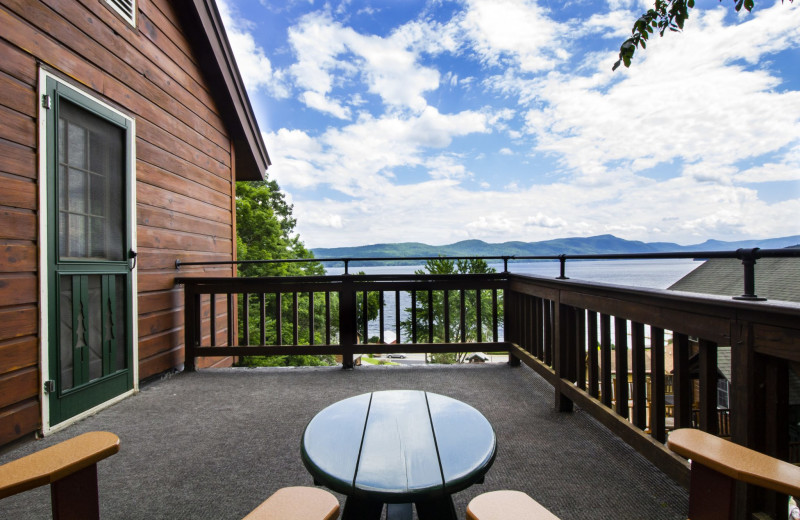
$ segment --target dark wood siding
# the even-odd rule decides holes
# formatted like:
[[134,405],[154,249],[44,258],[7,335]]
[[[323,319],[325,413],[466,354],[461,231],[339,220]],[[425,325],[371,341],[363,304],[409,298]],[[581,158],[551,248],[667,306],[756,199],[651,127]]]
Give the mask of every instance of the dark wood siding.
[[[235,257],[232,140],[198,64],[203,58],[194,54],[171,0],[138,0],[138,27],[134,29],[98,0],[0,0],[0,122],[0,286],[0,445],[41,428],[38,276],[38,231],[37,88],[39,64],[94,96],[120,109],[136,119],[139,362],[140,380],[183,363],[183,305],[181,292],[174,287],[175,260],[229,260]],[[205,270],[182,269],[181,276],[199,274],[221,276],[233,275],[230,267]],[[208,360],[208,364],[230,363],[227,359]]]

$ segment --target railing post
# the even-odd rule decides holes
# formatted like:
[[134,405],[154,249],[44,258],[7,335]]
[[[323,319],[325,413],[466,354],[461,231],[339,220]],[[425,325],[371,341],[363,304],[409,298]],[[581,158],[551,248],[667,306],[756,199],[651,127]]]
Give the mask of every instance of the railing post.
[[[518,303],[519,299],[516,294],[512,292],[507,284],[504,290],[503,306],[504,322],[504,341],[519,344],[519,327],[518,318],[519,320]],[[521,362],[519,358],[515,356],[509,351],[509,365],[513,367],[517,367],[521,366]]]
[[199,325],[199,296],[195,293],[195,286],[187,281],[184,285],[184,312],[185,316],[184,321],[185,332],[184,349],[185,356],[184,365],[184,370],[188,372],[193,372],[196,370],[195,359],[195,351],[198,339],[201,335],[198,329]]
[[342,363],[344,369],[352,369],[354,366],[354,357],[355,347],[357,343],[356,304],[356,297],[354,284],[348,279],[343,281],[341,291],[339,295],[340,303],[339,316],[340,340],[342,351]]
[[560,276],[556,278],[558,279],[563,280],[569,279],[569,278],[565,276],[566,255],[562,254],[563,255],[559,255],[560,269]]
[[[732,441],[757,451],[763,451],[764,447],[763,415],[763,404],[765,395],[763,358],[755,353],[752,323],[735,320],[731,320],[731,378],[732,382],[731,393],[731,431]],[[749,518],[755,506],[757,488],[740,484],[737,488],[736,505],[737,519]]]
[[716,435],[718,432],[717,401],[717,344],[707,340],[699,339],[699,428],[704,431]]
[[[555,350],[553,358],[553,367],[562,384],[565,379],[574,383],[573,373],[576,365],[570,352],[574,352],[574,320],[572,316],[573,311],[571,307],[564,305],[559,302],[554,302],[554,318]],[[555,389],[555,409],[560,412],[573,412],[573,402],[562,393],[559,385]]]
[[751,249],[737,249],[737,256],[741,259],[744,270],[743,274],[744,292],[741,296],[734,297],[732,298],[738,300],[757,301],[763,301],[767,298],[761,298],[756,295],[755,290],[755,271],[756,259],[758,255],[759,248]]
[[674,425],[676,429],[679,428],[692,427],[691,420],[693,400],[692,383],[689,373],[689,339],[687,335],[679,333],[674,333],[673,340],[674,373],[673,380],[674,408]]

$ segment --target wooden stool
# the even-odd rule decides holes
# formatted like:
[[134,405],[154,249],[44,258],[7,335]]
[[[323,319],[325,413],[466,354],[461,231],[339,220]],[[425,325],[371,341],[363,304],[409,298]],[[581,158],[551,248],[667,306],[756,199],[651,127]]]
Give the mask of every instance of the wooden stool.
[[694,520],[729,518],[735,518],[735,482],[739,481],[793,496],[800,496],[800,467],[774,458],[696,429],[686,428],[673,431],[669,436],[667,445],[669,449],[691,460],[690,490],[689,497],[689,516]]
[[558,520],[558,518],[525,493],[511,490],[501,490],[482,494],[470,501],[467,510],[467,520]]
[[53,517],[61,519],[99,519],[99,506],[97,476],[97,462],[119,451],[120,443],[118,436],[108,432],[88,432],[0,466],[0,499],[44,485],[50,484]]
[[336,496],[320,488],[298,486],[283,488],[278,490],[258,507],[246,516],[244,520],[333,520],[338,518],[340,506]]

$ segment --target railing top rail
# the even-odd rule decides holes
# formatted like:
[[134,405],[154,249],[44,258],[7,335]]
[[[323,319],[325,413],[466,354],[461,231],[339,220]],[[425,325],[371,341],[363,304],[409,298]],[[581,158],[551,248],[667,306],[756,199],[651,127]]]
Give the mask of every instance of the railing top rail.
[[281,276],[250,278],[242,277],[202,277],[188,276],[175,278],[175,284],[210,285],[250,285],[257,282],[266,284],[279,285],[314,284],[339,284],[343,282],[357,283],[362,282],[401,282],[450,281],[477,280],[482,281],[503,281],[508,279],[509,273],[482,273],[460,274],[363,274],[296,276]]
[[280,263],[292,263],[381,262],[447,260],[467,260],[471,259],[508,261],[523,260],[580,260],[663,259],[699,259],[722,258],[743,259],[780,258],[800,257],[800,248],[791,248],[769,249],[752,248],[729,251],[694,251],[672,252],[628,253],[568,254],[554,255],[482,255],[460,256],[398,256],[376,257],[346,257],[279,259],[223,261],[187,262],[176,260],[176,268],[183,266],[238,265]]

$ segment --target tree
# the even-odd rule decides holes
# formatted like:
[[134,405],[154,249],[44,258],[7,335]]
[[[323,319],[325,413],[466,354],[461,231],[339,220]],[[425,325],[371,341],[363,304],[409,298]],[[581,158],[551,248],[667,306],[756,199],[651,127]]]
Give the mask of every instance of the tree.
[[[428,292],[418,292],[415,307],[415,320],[412,320],[412,308],[406,308],[406,319],[401,322],[401,328],[408,337],[412,334],[412,330],[416,324],[417,338],[429,338],[429,325],[428,316],[431,305],[433,318],[432,328],[434,344],[447,341],[461,341],[461,291],[433,291],[429,302]],[[480,291],[480,303],[478,299],[478,291],[467,290],[463,292],[464,304],[464,342],[477,342],[479,329],[483,338],[491,338],[493,329],[493,295],[487,291]],[[429,259],[422,270],[414,271],[417,275],[434,274],[485,274],[497,272],[482,259],[471,259],[454,261],[446,258]],[[438,363],[462,363],[467,352],[458,353],[432,354],[431,361]],[[498,294],[498,307],[502,307],[502,294]],[[502,315],[498,315],[498,327],[502,325]],[[477,310],[480,304],[480,324]]]
[[[632,30],[632,36],[623,42],[620,48],[619,57],[611,69],[615,70],[623,63],[626,68],[630,66],[635,50],[639,47],[645,49],[649,37],[657,30],[659,35],[663,37],[668,28],[671,32],[682,32],[685,22],[689,16],[689,10],[693,8],[696,0],[656,0],[654,7],[642,15],[634,24]],[[748,12],[754,8],[754,0],[734,0],[734,7],[737,12],[744,7]]]
[[[292,214],[292,205],[288,204],[284,194],[274,179],[262,181],[237,183],[236,209],[237,213],[237,256],[239,260],[301,259],[314,259],[313,253],[305,248],[299,236],[295,232],[296,220]],[[294,301],[290,294],[281,298],[281,331],[277,331],[276,315],[278,302],[275,295],[265,295],[264,316],[260,318],[261,306],[257,295],[251,295],[247,305],[250,317],[249,332],[251,338],[260,338],[262,318],[267,332],[265,344],[278,344],[277,333],[281,334],[281,344],[291,344],[294,340]],[[325,296],[321,292],[314,295],[313,316],[309,293],[297,293],[298,344],[311,344],[309,321],[314,317],[314,344],[323,344],[325,340]],[[324,275],[325,271],[320,262],[286,263],[242,264],[239,268],[239,276],[246,277]],[[333,356],[309,356],[285,355],[281,356],[250,356],[243,358],[242,363],[247,366],[287,366],[333,364]],[[331,342],[338,342],[339,295],[335,293],[330,295]],[[368,294],[368,320],[376,319],[379,311],[378,292]],[[239,308],[240,334],[244,335],[244,301]],[[362,299],[357,299],[357,315],[362,323]]]
[[[263,181],[237,183],[236,193],[237,245],[237,259],[242,260],[292,259],[313,259],[313,253],[307,250],[295,232],[296,220],[292,214],[292,206],[287,202],[276,181],[267,179]],[[323,266],[319,262],[244,264],[239,266],[239,275],[245,277],[318,275],[325,274]],[[243,359],[241,363],[250,366],[269,366],[323,364],[332,364],[333,356],[251,356]],[[272,331],[272,337],[266,337],[266,343],[277,343],[275,318],[277,299],[270,295],[265,302],[265,314],[266,330]],[[250,322],[250,337],[259,338],[261,320],[257,318],[261,308],[254,294],[248,303],[249,313],[252,318]],[[324,322],[322,304],[316,299],[324,296],[315,294],[314,319],[316,324],[315,343],[322,343],[324,333],[320,324]],[[309,323],[309,294],[301,292],[298,296],[298,322]],[[281,338],[284,344],[292,341],[293,324],[286,318],[282,323]],[[281,304],[282,316],[292,316],[292,298],[283,298]],[[299,342],[304,345],[310,343],[308,327],[299,327]],[[240,333],[244,335],[243,310],[244,301],[239,308]]]
[[[237,253],[238,260],[301,259],[313,259],[313,253],[306,249],[299,236],[295,232],[296,220],[292,215],[293,206],[287,203],[277,183],[273,180],[251,182],[238,182],[236,189]],[[240,265],[238,273],[242,276],[280,276],[321,275],[325,272],[322,264],[315,262],[307,263],[277,263]]]

